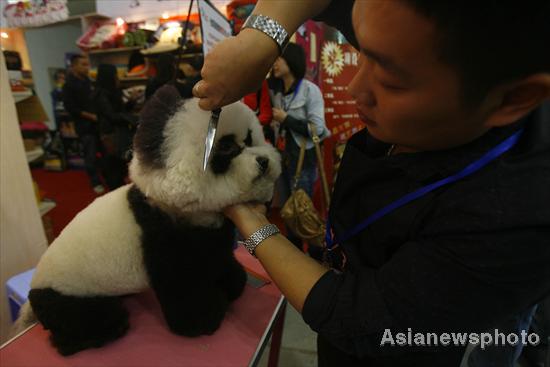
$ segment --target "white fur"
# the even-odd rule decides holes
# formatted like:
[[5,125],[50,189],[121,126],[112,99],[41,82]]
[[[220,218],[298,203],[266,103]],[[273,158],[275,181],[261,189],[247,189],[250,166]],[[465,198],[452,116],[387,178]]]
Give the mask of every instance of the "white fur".
[[[130,165],[131,177],[135,184],[147,197],[148,201],[196,225],[218,227],[224,218],[221,212],[224,207],[240,202],[255,201],[266,202],[272,197],[275,179],[280,175],[280,156],[273,147],[265,142],[260,125],[254,113],[242,103],[236,103],[223,108],[218,126],[217,139],[231,132],[236,135],[239,142],[246,138],[248,130],[252,131],[253,146],[244,148],[243,152],[234,159],[228,172],[223,175],[216,175],[209,170],[203,172],[202,165],[204,144],[210,113],[199,109],[197,99],[186,102],[167,123],[164,131],[165,141],[162,152],[166,163],[165,168],[157,169],[142,166],[137,153]],[[148,280],[144,265],[140,239],[142,230],[135,220],[126,196],[130,185],[126,185],[97,199],[71,221],[42,257],[30,285],[33,289],[50,287],[63,294],[77,296],[122,295],[141,291],[148,287]],[[269,159],[269,171],[261,177],[256,159],[259,155]]]
[[[272,146],[265,142],[260,125],[253,111],[240,102],[235,103],[222,108],[215,141],[225,135],[234,134],[241,143],[246,137],[249,129],[252,133],[253,146],[244,148],[243,152],[233,160],[230,170],[225,175],[216,175],[210,170],[203,172],[202,164],[204,152],[204,143],[211,113],[198,108],[198,99],[192,99],[187,101],[167,123],[164,133],[166,139],[163,151],[166,169],[153,169],[142,167],[137,152],[130,166],[130,177],[144,193],[155,202],[172,207],[182,216],[187,217],[192,223],[210,226],[217,226],[221,224],[221,212],[224,207],[240,202],[255,201],[265,202],[270,200],[273,193],[274,181],[280,174],[280,156]],[[259,155],[269,159],[269,169],[266,175],[260,178],[256,159]]]
[[51,287],[62,294],[80,296],[107,295],[120,295],[138,292],[148,287],[148,280],[144,267],[140,241],[141,229],[134,219],[126,196],[130,185],[126,185],[97,199],[71,221],[51,245],[41,259],[37,267],[31,283],[31,289]]

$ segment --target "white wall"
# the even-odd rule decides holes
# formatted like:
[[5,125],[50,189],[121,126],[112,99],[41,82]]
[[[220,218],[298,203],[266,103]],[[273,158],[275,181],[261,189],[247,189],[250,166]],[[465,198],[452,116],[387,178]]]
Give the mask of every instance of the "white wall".
[[31,64],[35,90],[50,120],[47,124],[52,128],[55,126],[52,103],[50,93],[52,88],[49,75],[48,67],[63,68],[65,53],[70,52],[80,52],[80,50],[76,45],[76,41],[82,34],[81,23],[80,19],[76,19],[42,27],[25,29],[24,33]]
[[35,267],[40,257],[47,247],[47,242],[33,188],[30,172],[25,153],[16,113],[14,101],[10,89],[4,58],[0,53],[0,199],[0,345],[7,339],[11,323],[5,285],[8,279],[14,275]]

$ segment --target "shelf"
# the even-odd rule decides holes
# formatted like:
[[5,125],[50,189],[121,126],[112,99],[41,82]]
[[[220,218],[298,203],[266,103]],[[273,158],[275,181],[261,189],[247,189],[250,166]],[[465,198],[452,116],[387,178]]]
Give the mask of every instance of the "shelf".
[[30,163],[43,156],[45,152],[44,151],[41,147],[38,147],[33,150],[29,151],[26,151],[27,161]]
[[132,82],[143,81],[147,81],[148,79],[148,77],[123,77],[125,78],[120,78],[120,82]]
[[29,90],[21,91],[12,91],[12,94],[16,103],[20,102],[32,96],[33,94],[32,90],[28,89]]
[[117,48],[103,49],[99,49],[91,50],[87,53],[90,55],[104,54],[111,53],[126,52],[143,49],[142,48],[144,47],[139,46],[136,46],[132,47],[123,47]]
[[56,207],[56,202],[52,200],[48,199],[45,199],[40,202],[39,207],[40,212],[41,216],[43,216],[49,212],[51,210]]

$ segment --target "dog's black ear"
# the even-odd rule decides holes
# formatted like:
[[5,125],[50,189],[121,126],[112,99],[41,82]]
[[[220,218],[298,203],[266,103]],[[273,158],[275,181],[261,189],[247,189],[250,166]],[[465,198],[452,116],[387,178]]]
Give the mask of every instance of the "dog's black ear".
[[155,168],[164,168],[164,163],[161,153],[161,148],[164,141],[164,136],[163,134],[166,123],[174,114],[183,100],[178,91],[173,85],[167,84],[157,90],[155,94],[148,100],[141,111],[139,125],[136,132],[133,145],[134,149],[139,155],[142,164]]

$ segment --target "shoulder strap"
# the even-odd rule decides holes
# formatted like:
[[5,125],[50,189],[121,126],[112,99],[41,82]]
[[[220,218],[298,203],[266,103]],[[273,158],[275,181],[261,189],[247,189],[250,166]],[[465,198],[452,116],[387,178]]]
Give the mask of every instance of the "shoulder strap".
[[315,146],[315,150],[318,162],[318,165],[320,173],[324,196],[326,208],[329,208],[330,204],[330,192],[324,166],[324,162],[320,146],[320,140],[315,131],[313,124],[310,122],[308,122],[308,128],[314,144]]
[[304,137],[301,142],[299,157],[297,164],[296,169],[293,186],[292,189],[293,193],[296,190],[297,186],[301,173],[302,170],[305,153],[306,140]]

